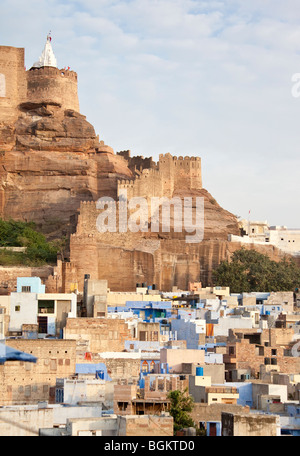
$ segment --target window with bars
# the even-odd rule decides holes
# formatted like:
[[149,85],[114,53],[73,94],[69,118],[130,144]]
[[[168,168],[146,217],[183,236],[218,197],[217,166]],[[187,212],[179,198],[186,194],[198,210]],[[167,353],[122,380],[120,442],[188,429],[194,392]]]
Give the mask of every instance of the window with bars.
[[21,290],[23,291],[21,292],[29,292],[30,294],[31,290],[31,286],[22,286]]

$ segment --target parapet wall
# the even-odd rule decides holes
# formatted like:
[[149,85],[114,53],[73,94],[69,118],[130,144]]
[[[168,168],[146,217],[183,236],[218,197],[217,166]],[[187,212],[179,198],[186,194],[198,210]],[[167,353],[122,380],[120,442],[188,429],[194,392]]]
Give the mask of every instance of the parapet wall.
[[77,87],[77,76],[76,72],[52,67],[33,68],[26,72],[25,67],[25,49],[6,46],[0,46],[0,122],[13,122],[19,116],[18,107],[21,103],[28,101],[35,103],[47,102],[60,104],[65,109],[70,109],[79,112],[79,105]]
[[192,190],[198,190],[202,188],[201,157],[177,157],[170,154],[161,154],[157,166],[150,158],[148,163],[152,166],[144,169],[142,165],[146,163],[144,158],[139,156],[141,166],[139,174],[137,172],[134,180],[118,180],[118,197],[122,190],[126,189],[127,193],[127,198],[138,197],[143,197],[147,198],[156,197],[167,197],[171,198],[175,189]]
[[40,68],[33,68],[27,71],[27,101],[35,103],[47,102],[58,103],[65,109],[71,109],[79,113],[79,105],[77,87],[77,74],[76,72],[63,69],[59,69],[54,67],[42,67]]
[[117,155],[119,155],[126,159],[128,168],[133,172],[137,173],[141,172],[145,169],[151,169],[155,168],[156,169],[158,168],[157,164],[153,161],[152,157],[135,156],[131,157],[131,153],[132,152],[129,150],[117,152]]
[[165,153],[167,154],[160,154],[159,157],[159,162],[167,161],[178,162],[183,162],[186,164],[188,164],[188,162],[201,162],[201,158],[199,157],[188,156],[182,157],[184,156],[179,156],[179,157],[171,155],[170,153]]
[[169,196],[164,194],[164,177],[160,171],[151,167],[150,169],[143,169],[140,174],[136,176],[134,180],[122,180],[124,179],[118,181],[118,197],[122,191],[122,190],[126,189],[127,193],[127,198],[140,197],[148,198],[149,197],[156,197]]

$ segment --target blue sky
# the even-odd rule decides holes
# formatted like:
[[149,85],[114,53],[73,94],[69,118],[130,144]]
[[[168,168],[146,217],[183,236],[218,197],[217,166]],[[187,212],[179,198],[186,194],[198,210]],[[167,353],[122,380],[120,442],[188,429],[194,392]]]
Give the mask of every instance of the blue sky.
[[266,220],[272,225],[286,225],[291,228],[300,228],[299,203],[300,184],[299,173],[300,99],[292,96],[292,75],[300,72],[300,9],[298,0],[210,0],[83,0],[66,1],[58,0],[0,0],[0,44],[25,48],[25,62],[28,69],[39,58],[45,43],[47,33],[51,30],[53,49],[60,68],[68,66],[78,73],[80,111],[93,125],[101,138],[116,151],[131,149],[132,155],[152,156],[156,161],[160,153],[170,153],[178,156],[192,155],[202,157],[203,184],[224,208],[246,219],[250,210],[252,220]]

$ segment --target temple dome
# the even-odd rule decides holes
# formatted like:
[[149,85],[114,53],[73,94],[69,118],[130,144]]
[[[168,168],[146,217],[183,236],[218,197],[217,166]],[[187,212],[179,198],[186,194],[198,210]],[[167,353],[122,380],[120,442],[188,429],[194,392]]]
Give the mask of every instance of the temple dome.
[[57,69],[57,63],[52,47],[51,43],[51,39],[50,32],[47,37],[47,40],[45,46],[41,55],[39,59],[32,67],[32,68],[51,67],[56,67]]

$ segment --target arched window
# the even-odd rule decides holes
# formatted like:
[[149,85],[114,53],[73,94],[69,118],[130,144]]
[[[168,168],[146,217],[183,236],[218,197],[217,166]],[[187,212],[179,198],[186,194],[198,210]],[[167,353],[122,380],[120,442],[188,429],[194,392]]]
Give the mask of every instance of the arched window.
[[155,363],[154,361],[151,361],[150,366],[150,372],[153,373],[154,373]]
[[145,360],[142,365],[142,373],[147,373],[149,371],[148,366],[148,362]]
[[0,74],[0,97],[6,97],[6,86],[5,75],[1,73]]

